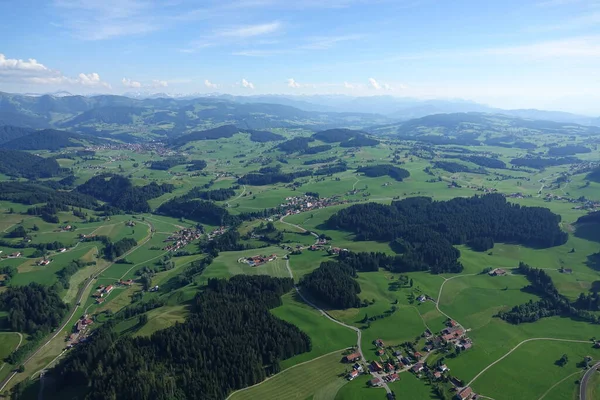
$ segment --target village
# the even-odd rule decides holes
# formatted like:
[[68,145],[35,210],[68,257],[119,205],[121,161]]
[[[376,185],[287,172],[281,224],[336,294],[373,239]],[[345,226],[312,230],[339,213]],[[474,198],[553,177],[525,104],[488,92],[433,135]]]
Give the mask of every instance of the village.
[[297,214],[301,212],[342,204],[349,203],[345,200],[341,200],[341,196],[335,196],[328,198],[320,198],[314,194],[308,193],[302,196],[286,197],[286,203],[281,203],[280,208],[284,210],[283,215]]
[[259,255],[248,257],[246,259],[246,257],[238,259],[238,262],[243,263],[245,263],[252,267],[257,267],[269,262],[273,261],[277,259],[277,255],[273,254],[269,256],[263,255]]
[[[473,345],[472,341],[467,335],[466,330],[455,321],[448,318],[445,328],[435,335],[427,328],[417,342],[390,346],[386,345],[382,339],[377,339],[372,342],[377,358],[371,361],[362,360],[360,352],[352,350],[342,358],[342,362],[351,364],[351,370],[346,374],[346,379],[351,381],[363,374],[369,374],[373,377],[367,382],[368,386],[378,388],[401,379],[399,373],[410,372],[419,379],[428,379],[432,382],[449,382],[452,386],[455,393],[455,398],[461,400],[474,399],[478,397],[470,387],[465,387],[463,382],[449,374],[449,369],[444,362],[444,357],[455,357],[463,351],[469,350]],[[435,354],[440,356],[432,363],[428,363],[427,359]],[[421,295],[419,301],[429,301],[429,296]],[[424,343],[420,350],[415,347],[419,343]]]
[[203,234],[202,230],[195,228],[184,228],[170,235],[167,239],[163,240],[164,243],[171,242],[171,244],[166,245],[162,250],[174,252],[186,246],[193,241],[199,239]]

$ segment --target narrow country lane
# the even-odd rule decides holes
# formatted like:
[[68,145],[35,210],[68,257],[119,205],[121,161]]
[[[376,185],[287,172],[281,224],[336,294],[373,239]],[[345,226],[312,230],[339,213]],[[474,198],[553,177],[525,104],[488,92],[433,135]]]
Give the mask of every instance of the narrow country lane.
[[581,380],[580,387],[579,399],[582,400],[595,400],[593,399],[588,399],[587,396],[587,388],[589,381],[593,374],[597,372],[597,371],[600,367],[600,362],[598,362],[589,369],[585,374]]

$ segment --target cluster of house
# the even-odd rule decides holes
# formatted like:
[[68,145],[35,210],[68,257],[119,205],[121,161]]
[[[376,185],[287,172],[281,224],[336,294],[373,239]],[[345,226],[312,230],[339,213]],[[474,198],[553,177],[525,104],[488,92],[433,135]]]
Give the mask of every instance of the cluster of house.
[[67,348],[70,348],[80,343],[85,341],[89,332],[88,327],[93,324],[93,319],[88,318],[87,314],[81,317],[75,324],[72,332],[67,339]]
[[489,276],[503,276],[507,275],[507,271],[503,269],[499,268],[496,268],[488,272]]
[[574,198],[566,196],[562,196],[548,193],[544,196],[544,200],[549,201],[557,200],[558,201],[565,201],[572,204],[582,204],[577,206],[573,207],[573,209],[580,210],[594,210],[600,208],[600,202],[598,201],[589,200],[584,198]]
[[470,185],[465,186],[470,189],[475,190],[480,192],[489,193],[494,193],[498,192],[498,189],[496,188],[487,188],[482,186]]
[[249,265],[253,267],[256,267],[277,259],[277,254],[273,254],[269,256],[263,255],[258,255],[245,258],[244,261]]
[[223,226],[220,227],[208,233],[207,238],[210,240],[212,240],[217,237],[223,235],[226,231],[227,233],[227,227]]
[[350,381],[354,379],[360,375],[364,372],[363,366],[358,363],[353,364],[353,368],[347,376],[347,379]]
[[59,228],[59,231],[66,232],[73,231],[75,228],[72,226],[68,224]]
[[305,211],[309,211],[314,209],[318,209],[330,206],[346,203],[348,201],[341,200],[339,196],[334,196],[330,198],[320,198],[307,195],[300,196],[286,197],[286,203],[281,203],[280,207],[285,210],[284,215],[296,214]]
[[99,287],[98,285],[96,292],[91,296],[96,298],[96,303],[100,304],[104,302],[106,297],[114,290],[114,286],[113,285],[109,285],[105,286],[104,285],[100,285]]
[[428,352],[442,347],[445,345],[452,344],[455,348],[459,348],[461,350],[467,350],[471,348],[473,344],[471,339],[465,335],[466,333],[464,329],[453,320],[449,320],[447,323],[447,327],[441,331],[439,335],[434,336],[426,329],[425,335],[428,339],[425,348]]
[[521,199],[534,197],[531,195],[523,195],[525,194],[514,192],[516,193],[513,193],[505,195],[505,197],[512,198]]
[[52,259],[49,259],[46,258],[39,260],[37,263],[38,266],[46,266],[51,263]]
[[2,256],[2,258],[18,258],[22,256],[22,253],[20,252],[14,252],[6,256]]
[[[162,142],[149,142],[147,143],[125,143],[121,144],[113,143],[87,147],[86,150],[98,151],[99,150],[125,150],[128,152],[134,152],[138,153],[153,152],[160,156],[167,156],[176,154],[173,150],[166,148]],[[110,161],[126,161],[132,159],[127,156],[117,156],[115,157],[110,157]]]
[[199,239],[203,233],[198,229],[186,228],[174,233],[162,242],[172,242],[162,249],[168,251],[176,251],[186,246],[193,241]]

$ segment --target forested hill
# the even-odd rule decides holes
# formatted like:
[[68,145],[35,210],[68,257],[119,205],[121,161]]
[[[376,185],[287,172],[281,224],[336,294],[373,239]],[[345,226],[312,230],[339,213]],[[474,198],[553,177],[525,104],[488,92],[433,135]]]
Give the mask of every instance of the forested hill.
[[103,174],[94,177],[76,188],[77,192],[85,194],[106,202],[111,206],[124,211],[133,212],[150,212],[150,207],[147,201],[160,196],[165,193],[171,192],[175,187],[171,184],[164,183],[159,186],[155,181],[145,186],[134,186],[128,178],[114,174]]
[[377,177],[386,175],[398,181],[402,181],[410,176],[409,171],[392,165],[384,164],[376,165],[362,167],[357,169],[357,172],[363,173],[369,177]]
[[329,130],[321,131],[316,133],[312,136],[314,139],[322,141],[328,143],[342,142],[347,141],[356,137],[360,135],[364,136],[365,132],[355,130],[347,129],[331,129]]
[[224,399],[234,390],[253,385],[280,371],[279,361],[311,350],[310,338],[293,325],[275,317],[268,310],[282,304],[280,297],[293,288],[293,280],[289,278],[281,279],[264,276],[250,276],[238,275],[228,281],[210,279],[205,290],[197,295],[193,302],[191,314],[185,322],[154,333],[150,338],[125,336],[118,337],[111,329],[111,325],[100,328],[93,340],[79,346],[67,355],[66,361],[60,364],[51,375],[56,379],[57,397],[75,388],[84,392],[87,400],[126,399]]
[[19,137],[8,142],[0,144],[1,148],[17,150],[49,150],[53,151],[63,149],[67,147],[71,147],[82,146],[82,142],[98,144],[103,143],[106,141],[91,136],[83,135],[65,131],[51,129],[47,129],[33,132],[25,136]]
[[586,179],[595,182],[600,183],[600,167],[597,167],[597,168],[591,171],[586,177]]
[[477,139],[481,134],[489,138],[493,135],[506,136],[509,129],[519,132],[520,137],[525,138],[534,134],[547,133],[557,133],[588,136],[600,134],[600,127],[580,125],[573,123],[568,123],[539,120],[525,119],[503,114],[497,114],[473,112],[463,113],[433,114],[399,123],[379,127],[374,129],[374,133],[383,134],[395,134],[403,138],[411,138],[428,141],[432,140],[453,138],[462,141],[467,140],[469,144],[476,145],[482,141]]
[[186,134],[172,141],[172,144],[176,146],[180,146],[193,141],[206,140],[217,140],[223,138],[229,138],[238,133],[246,133],[250,134],[250,140],[256,142],[280,141],[286,139],[281,135],[266,131],[256,130],[250,129],[246,130],[238,128],[234,125],[223,125],[223,126],[201,131],[197,131]]
[[492,248],[495,242],[515,243],[538,248],[550,247],[564,244],[569,236],[559,228],[561,218],[546,208],[534,207],[525,207],[507,202],[503,195],[491,194],[480,197],[460,198],[435,203],[431,198],[417,197],[394,202],[390,205],[371,203],[355,205],[337,212],[326,223],[331,228],[356,232],[356,240],[392,240],[393,247],[399,252],[404,254],[406,264],[413,265],[413,270],[424,270],[426,265],[432,272],[442,272],[448,270],[462,270],[457,261],[460,254],[452,245],[468,244],[475,249],[482,251]]
[[229,138],[241,131],[236,126],[232,125],[224,125],[219,127],[211,129],[200,131],[193,132],[182,136],[174,140],[172,144],[180,146],[193,141],[206,140],[216,140],[222,138]]
[[577,224],[591,223],[600,224],[600,211],[595,211],[597,212],[592,212],[586,215],[579,217],[577,221]]
[[120,124],[125,125],[133,123],[134,116],[140,115],[144,110],[144,108],[117,106],[110,106],[108,107],[99,107],[84,112],[69,120],[62,123],[61,126],[69,127],[76,126],[82,123],[109,124]]
[[0,173],[16,177],[22,177],[30,179],[47,178],[59,175],[63,170],[55,159],[49,159],[41,157],[22,151],[0,149]]
[[27,135],[35,131],[32,129],[13,126],[0,126],[0,145],[11,141]]

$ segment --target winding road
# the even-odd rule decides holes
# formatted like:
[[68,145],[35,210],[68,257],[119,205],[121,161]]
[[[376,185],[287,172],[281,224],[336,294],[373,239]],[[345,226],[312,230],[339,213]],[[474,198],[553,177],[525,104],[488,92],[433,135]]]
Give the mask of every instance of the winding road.
[[435,302],[437,311],[449,319],[453,320],[457,323],[459,327],[466,331],[466,330],[463,325],[459,323],[459,322],[452,318],[447,314],[440,310],[439,304],[444,286],[448,281],[462,277],[479,275],[477,274],[462,274],[464,275],[460,275],[454,276],[450,278],[444,278],[444,282],[441,285],[439,290],[437,299]]
[[587,399],[587,388],[589,381],[589,380],[592,376],[600,367],[600,362],[594,364],[585,374],[581,380],[580,387],[579,399],[582,400],[595,400],[593,399]]
[[[362,348],[362,331],[358,328],[344,323],[334,318],[325,311],[313,303],[304,296],[297,285],[293,285],[295,290],[305,303],[314,308],[318,311],[324,316],[331,321],[354,331],[357,333],[357,348],[362,360],[366,360]],[[293,273],[290,267],[288,258],[286,261],[286,267],[291,278],[294,279]],[[388,394],[392,392],[386,382],[382,380],[383,386]],[[310,232],[313,234],[315,232]]]
[[[304,296],[298,286],[294,284],[294,289],[304,302],[318,311],[324,316],[331,321],[354,331],[357,333],[357,348],[362,360],[366,360],[362,348],[362,332],[359,328],[344,323],[334,318],[325,311],[313,303]],[[306,233],[307,230],[297,225],[284,221],[285,216],[282,216],[279,221],[290,226],[292,226]],[[289,256],[286,260],[286,267],[291,278],[294,279],[293,273],[290,267]],[[388,393],[392,393],[389,387],[385,381],[381,380],[383,384],[382,386],[386,391]],[[318,239],[319,235],[312,231],[309,233]],[[374,377],[379,377],[373,374]]]

